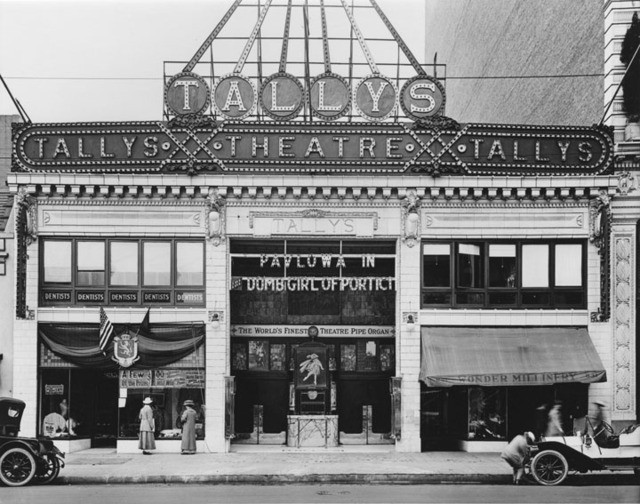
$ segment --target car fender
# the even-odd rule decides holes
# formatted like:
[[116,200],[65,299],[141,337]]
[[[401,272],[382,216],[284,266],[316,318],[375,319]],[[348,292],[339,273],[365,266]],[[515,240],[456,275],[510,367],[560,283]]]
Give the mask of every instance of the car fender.
[[[38,445],[36,440],[35,439],[31,442],[26,440],[19,439],[15,439],[7,442],[4,442],[0,448],[0,454],[4,453],[8,450],[12,448],[23,448],[28,450],[34,457],[38,457],[39,453]],[[33,442],[36,442],[36,447],[34,448]]]
[[[605,468],[603,465],[596,460],[584,454],[575,448],[559,442],[551,441],[549,442],[542,442],[537,444],[538,451],[549,450],[553,450],[562,454],[566,459],[569,465],[569,469],[581,471],[594,470],[601,470]],[[535,456],[534,452],[531,457]]]

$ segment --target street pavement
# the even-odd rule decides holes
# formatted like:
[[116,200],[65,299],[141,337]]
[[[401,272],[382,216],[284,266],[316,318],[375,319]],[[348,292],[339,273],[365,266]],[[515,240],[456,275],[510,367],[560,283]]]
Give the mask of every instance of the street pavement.
[[[66,465],[61,471],[57,484],[89,484],[160,483],[269,484],[302,483],[350,484],[357,483],[396,484],[461,483],[511,484],[511,468],[495,453],[435,452],[419,453],[375,452],[308,450],[301,452],[284,448],[279,451],[247,449],[225,454],[203,453],[188,455],[157,453],[150,456],[139,454],[117,454],[114,449],[93,449],[67,454]],[[605,482],[635,484],[633,472],[621,474],[602,473]]]

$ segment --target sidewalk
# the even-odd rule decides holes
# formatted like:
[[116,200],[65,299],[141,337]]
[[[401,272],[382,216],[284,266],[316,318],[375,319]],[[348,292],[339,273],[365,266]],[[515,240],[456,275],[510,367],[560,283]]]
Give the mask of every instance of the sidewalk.
[[346,451],[339,453],[322,450],[299,452],[261,452],[253,450],[219,454],[199,453],[195,455],[165,454],[159,453],[148,456],[140,454],[116,454],[114,449],[90,449],[66,455],[66,464],[56,482],[62,484],[176,483],[234,483],[257,484],[302,483],[385,483],[408,484],[451,482],[468,483],[505,483],[511,481],[511,470],[496,453],[481,454],[458,452],[399,453],[392,452],[364,453]]
[[[294,483],[357,484],[361,483],[380,484],[511,484],[511,468],[495,453],[431,452],[426,453],[360,452],[346,450],[338,453],[321,450],[304,452],[243,450],[226,454],[199,453],[195,455],[165,454],[158,453],[150,456],[139,454],[116,454],[114,449],[92,449],[68,454],[56,484],[86,485],[91,484],[171,484],[184,483],[217,484],[283,484]],[[577,484],[637,484],[632,473],[612,473],[604,471],[569,478]]]

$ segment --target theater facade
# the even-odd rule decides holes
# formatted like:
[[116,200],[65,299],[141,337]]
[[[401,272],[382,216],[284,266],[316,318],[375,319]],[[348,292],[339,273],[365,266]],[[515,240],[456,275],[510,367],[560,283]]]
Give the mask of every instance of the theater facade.
[[[619,372],[611,347],[612,270],[624,266],[623,249],[611,250],[616,231],[610,208],[620,182],[614,172],[612,135],[606,128],[459,123],[445,115],[445,85],[420,65],[374,1],[370,2],[407,59],[408,78],[386,77],[378,68],[349,6],[338,1],[372,72],[356,80],[332,71],[326,49],[324,74],[295,76],[285,69],[291,2],[287,10],[280,68],[260,79],[241,72],[272,2],[267,2],[232,72],[214,77],[197,65],[241,2],[237,0],[189,63],[165,79],[164,120],[143,122],[15,125],[9,187],[15,195],[16,237],[16,321],[14,325],[14,395],[35,406],[24,419],[25,432],[52,435],[69,450],[92,446],[116,446],[121,452],[136,451],[137,413],[145,396],[154,398],[159,451],[179,452],[179,413],[186,398],[196,402],[199,450],[224,453],[240,445],[334,448],[343,445],[386,445],[391,452],[448,448],[486,451],[499,448],[518,432],[535,429],[536,408],[562,399],[567,429],[586,414],[590,397],[627,398],[629,420],[635,420],[635,380],[610,382]],[[113,337],[102,351],[99,343],[107,319],[113,326]],[[66,428],[56,429],[52,414],[62,415]],[[326,19],[322,2],[310,14]]]

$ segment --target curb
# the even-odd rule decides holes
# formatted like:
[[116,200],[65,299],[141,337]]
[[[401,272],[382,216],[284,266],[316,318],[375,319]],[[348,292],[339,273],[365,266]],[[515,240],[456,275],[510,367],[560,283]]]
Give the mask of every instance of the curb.
[[270,474],[228,474],[226,475],[166,475],[90,476],[61,476],[56,480],[55,485],[91,485],[114,484],[240,484],[263,485],[308,484],[384,484],[407,485],[434,484],[502,484],[511,482],[512,475],[498,474],[316,474],[294,475]]

